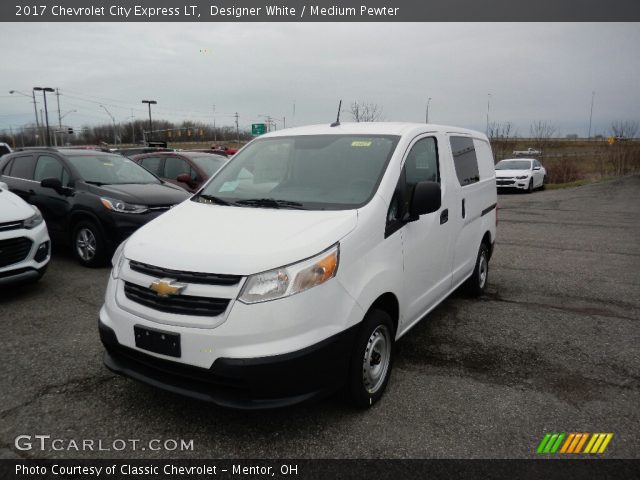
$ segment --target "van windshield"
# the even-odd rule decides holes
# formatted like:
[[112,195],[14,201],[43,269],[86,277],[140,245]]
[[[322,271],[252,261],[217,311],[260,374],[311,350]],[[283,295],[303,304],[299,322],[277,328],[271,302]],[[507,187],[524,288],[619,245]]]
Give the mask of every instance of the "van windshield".
[[232,158],[205,188],[194,197],[194,201],[223,203],[251,207],[278,208],[328,209],[335,210],[357,208],[367,203],[373,195],[399,140],[399,136],[383,135],[308,135],[303,136],[278,137],[261,139],[253,142]]

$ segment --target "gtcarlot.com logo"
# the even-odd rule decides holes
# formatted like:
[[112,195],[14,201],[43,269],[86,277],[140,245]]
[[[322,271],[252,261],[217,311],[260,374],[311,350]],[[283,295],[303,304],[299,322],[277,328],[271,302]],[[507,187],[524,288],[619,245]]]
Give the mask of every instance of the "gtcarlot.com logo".
[[111,440],[99,439],[71,439],[55,438],[50,435],[20,435],[15,438],[14,445],[17,450],[24,451],[36,450],[45,451],[134,451],[142,450],[161,451],[194,451],[194,441],[182,439],[152,439],[148,440],[134,439],[115,439]]
[[613,433],[547,433],[543,438],[539,444],[536,453],[541,454],[603,454],[613,437]]

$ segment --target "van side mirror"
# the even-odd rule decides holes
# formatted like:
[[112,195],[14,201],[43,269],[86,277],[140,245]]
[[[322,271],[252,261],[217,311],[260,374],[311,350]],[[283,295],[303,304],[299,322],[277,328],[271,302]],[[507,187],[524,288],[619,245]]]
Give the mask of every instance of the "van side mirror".
[[430,181],[424,181],[416,184],[411,202],[409,216],[409,221],[415,221],[422,215],[435,212],[441,207],[441,189],[439,183]]
[[61,181],[57,178],[44,178],[40,183],[40,185],[44,188],[49,188],[53,189],[57,192],[62,192],[63,188]]

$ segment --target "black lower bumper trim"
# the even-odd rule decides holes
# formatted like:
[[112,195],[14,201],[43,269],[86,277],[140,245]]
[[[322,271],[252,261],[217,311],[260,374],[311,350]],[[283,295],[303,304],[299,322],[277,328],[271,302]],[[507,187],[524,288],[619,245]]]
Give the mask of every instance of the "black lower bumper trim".
[[114,372],[158,388],[189,397],[227,407],[246,409],[262,409],[283,407],[325,396],[339,389],[346,381],[351,350],[357,329],[356,326],[302,350],[286,354],[267,357],[240,359],[218,358],[209,369],[192,366],[178,362],[162,359],[122,345],[118,342],[114,330],[99,322],[100,337],[106,349],[104,360],[105,366]]

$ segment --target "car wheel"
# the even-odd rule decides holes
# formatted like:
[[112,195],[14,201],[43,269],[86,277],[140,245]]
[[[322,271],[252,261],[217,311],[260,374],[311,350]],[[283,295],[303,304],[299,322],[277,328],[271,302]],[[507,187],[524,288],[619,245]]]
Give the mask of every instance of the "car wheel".
[[350,365],[347,393],[351,403],[360,408],[369,408],[381,398],[389,380],[392,367],[394,350],[395,331],[391,317],[387,312],[380,310],[372,310],[366,316],[356,339]]
[[532,193],[533,191],[533,179],[530,179],[530,181],[528,187],[526,191],[528,193]]
[[543,176],[542,182],[540,188],[540,190],[545,190],[545,186],[546,176]]
[[483,294],[488,283],[489,265],[489,249],[486,243],[483,242],[480,247],[476,261],[475,267],[472,276],[465,282],[465,291],[471,296],[479,296]]
[[92,267],[99,267],[105,265],[107,254],[105,241],[101,232],[95,223],[88,221],[81,221],[75,227],[73,233],[73,247],[74,255],[83,266]]

